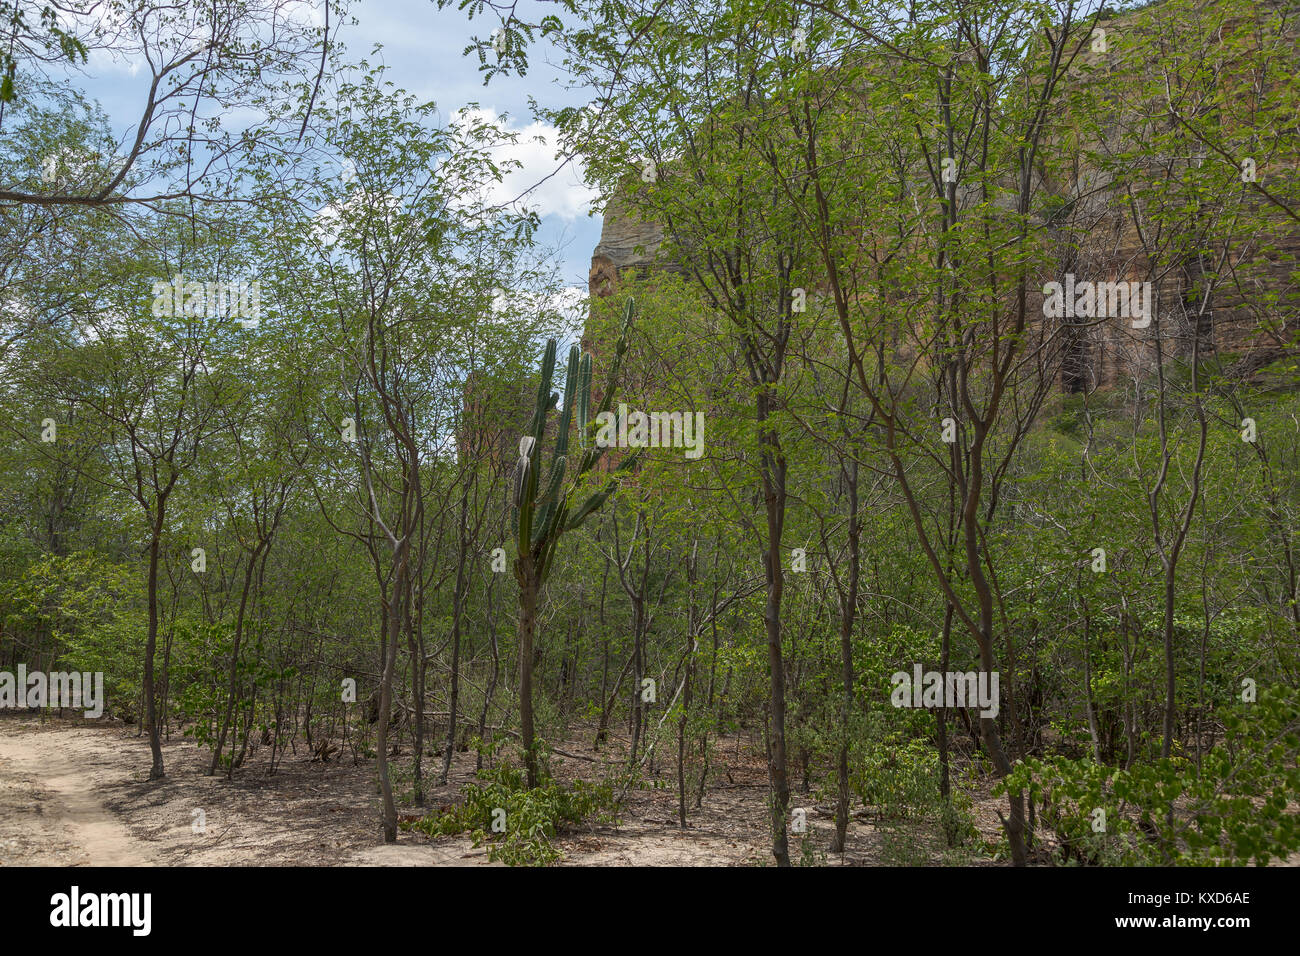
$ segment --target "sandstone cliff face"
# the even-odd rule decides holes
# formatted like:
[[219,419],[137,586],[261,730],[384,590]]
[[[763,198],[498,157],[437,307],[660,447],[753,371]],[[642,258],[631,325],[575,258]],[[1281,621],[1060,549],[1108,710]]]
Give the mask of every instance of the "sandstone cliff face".
[[[1129,377],[1143,377],[1156,366],[1157,334],[1164,358],[1189,356],[1196,343],[1203,358],[1231,353],[1233,371],[1246,376],[1289,352],[1300,329],[1300,291],[1292,275],[1300,258],[1300,230],[1294,220],[1280,212],[1271,222],[1265,241],[1229,256],[1206,313],[1198,323],[1188,318],[1201,310],[1194,288],[1211,261],[1192,262],[1157,276],[1158,306],[1151,326],[1138,330],[1126,319],[1081,322],[1064,330],[1060,385],[1069,392],[1111,386]],[[1060,271],[1090,282],[1149,281],[1153,271],[1130,208],[1099,171],[1082,166],[1067,180],[1041,183],[1042,189],[1076,205],[1071,233],[1060,232]],[[658,255],[664,239],[660,225],[640,219],[617,195],[610,201],[589,274],[589,293],[602,297],[615,293],[622,277],[650,270],[684,270]],[[1085,51],[1072,73],[1075,82],[1116,84],[1117,102],[1125,102],[1123,83],[1143,66],[1125,61],[1125,40],[1134,33],[1140,14],[1131,14],[1100,24],[1108,32],[1109,52]],[[1260,173],[1271,177],[1295,175],[1295,168],[1274,166]],[[1117,112],[1112,132],[1121,137],[1127,119]],[[1142,29],[1158,31],[1169,28],[1157,20]],[[1038,290],[1033,290],[1032,310],[1042,306]]]
[[650,268],[668,268],[667,264],[657,263],[657,255],[663,240],[662,229],[657,223],[643,221],[616,196],[611,199],[605,211],[600,239],[594,251],[589,276],[589,291],[592,295],[603,296],[612,295],[618,285],[619,277],[631,270]]
[[[1062,251],[1061,262],[1079,278],[1097,281],[1153,281],[1158,295],[1153,326],[1139,331],[1120,321],[1093,323],[1076,335],[1061,379],[1068,391],[1111,385],[1126,377],[1144,377],[1157,364],[1157,338],[1164,357],[1189,358],[1195,345],[1204,359],[1223,358],[1230,374],[1248,377],[1293,349],[1300,324],[1300,291],[1291,275],[1300,261],[1300,231],[1293,217],[1274,208],[1247,186],[1233,182],[1228,188],[1241,190],[1241,208],[1263,214],[1264,227],[1257,236],[1230,238],[1229,215],[1218,221],[1217,195],[1210,195],[1200,215],[1188,215],[1179,230],[1202,241],[1201,251],[1172,266],[1153,267],[1148,246],[1169,242],[1141,234],[1123,190],[1109,188],[1106,175],[1084,165],[1067,181],[1044,184],[1046,189],[1065,200],[1079,201],[1081,230]],[[1115,109],[1106,122],[1107,144],[1090,143],[1091,148],[1120,155],[1135,148],[1134,131],[1146,136],[1145,117],[1156,115],[1164,124],[1163,103],[1139,103],[1129,79],[1152,69],[1129,52],[1138,37],[1165,47],[1182,31],[1211,39],[1203,43],[1187,42],[1189,76],[1202,69],[1220,84],[1246,83],[1232,60],[1211,38],[1236,22],[1224,21],[1214,0],[1206,0],[1194,9],[1151,7],[1104,23],[1106,52],[1086,48],[1072,72],[1071,82],[1100,86]],[[1137,162],[1148,165],[1156,182],[1164,175],[1177,178],[1179,167],[1225,165],[1224,157],[1188,138],[1187,155],[1166,156],[1140,150]],[[1259,176],[1275,185],[1295,176],[1295,143],[1259,169]],[[1289,59],[1299,61],[1294,18],[1284,36],[1270,38]],[[1243,133],[1243,117],[1219,116],[1225,132],[1234,124]],[[1194,112],[1196,96],[1178,96],[1179,109]],[[1289,4],[1292,0],[1259,0],[1257,11]],[[1207,274],[1218,272],[1208,298],[1203,297]],[[1228,165],[1229,181],[1237,171]]]

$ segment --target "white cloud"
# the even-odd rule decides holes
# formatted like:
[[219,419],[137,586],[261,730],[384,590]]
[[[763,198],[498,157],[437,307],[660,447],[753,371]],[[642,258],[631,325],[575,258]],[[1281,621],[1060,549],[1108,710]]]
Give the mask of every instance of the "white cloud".
[[[390,215],[401,209],[401,198],[391,193],[375,193],[358,186],[353,188],[348,198],[341,204],[328,204],[317,211],[313,218],[311,230],[315,240],[326,246],[333,246],[342,235],[348,219],[353,221],[365,215],[366,209],[387,206]],[[344,183],[350,182],[355,176],[355,166],[348,161],[344,168]],[[349,166],[352,172],[349,176]]]
[[492,311],[499,315],[521,311],[547,311],[556,313],[573,328],[580,329],[584,324],[588,307],[588,294],[586,289],[578,286],[567,286],[548,293],[535,294],[524,290],[514,290],[508,296],[504,290],[498,290],[493,300]]
[[573,286],[568,286],[548,296],[548,305],[560,314],[576,328],[581,329],[587,316],[588,308],[588,291],[585,287]]
[[493,124],[518,135],[516,143],[503,144],[492,151],[494,160],[500,163],[515,161],[522,165],[505,173],[501,181],[490,186],[484,200],[493,206],[517,201],[524,208],[534,210],[542,217],[553,215],[570,222],[586,215],[597,195],[582,182],[582,170],[577,160],[566,161],[556,157],[558,136],[554,127],[535,121],[523,127],[515,126],[490,107],[459,110],[457,119],[464,117]]

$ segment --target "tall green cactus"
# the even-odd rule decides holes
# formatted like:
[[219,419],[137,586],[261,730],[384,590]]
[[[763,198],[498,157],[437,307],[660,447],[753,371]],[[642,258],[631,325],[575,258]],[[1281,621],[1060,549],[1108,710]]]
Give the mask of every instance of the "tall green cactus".
[[[599,416],[610,411],[634,315],[633,300],[628,300],[601,404],[595,415],[591,415],[592,358],[574,345],[570,351],[565,379],[565,393],[555,435],[555,445],[545,482],[541,480],[541,460],[548,416],[560,397],[551,391],[556,359],[556,340],[547,340],[534,412],[528,435],[521,436],[514,478],[514,511],[517,551],[513,569],[520,588],[519,630],[521,733],[529,788],[538,786],[531,689],[535,629],[540,589],[550,572],[556,547],[563,533],[578,527],[607,501],[620,482],[620,473],[635,465],[639,452],[625,458],[605,484],[575,507],[572,501],[583,476],[599,462],[607,450],[591,440],[590,428]],[[575,412],[581,457],[570,467],[569,443]]]

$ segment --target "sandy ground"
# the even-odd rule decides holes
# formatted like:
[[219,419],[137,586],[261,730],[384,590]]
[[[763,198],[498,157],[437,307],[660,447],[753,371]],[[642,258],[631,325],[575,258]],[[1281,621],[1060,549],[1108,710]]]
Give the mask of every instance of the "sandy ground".
[[100,735],[85,730],[60,733],[9,732],[15,728],[9,721],[0,737],[0,864],[33,863],[56,866],[83,865],[148,865],[156,862],[148,844],[133,837],[122,821],[104,807],[100,789],[106,781],[117,778],[112,760],[96,748]]
[[[468,836],[430,836],[400,829],[396,844],[383,844],[375,761],[348,757],[328,763],[312,763],[304,749],[285,755],[271,774],[267,748],[260,748],[232,779],[206,776],[208,753],[180,736],[164,743],[165,780],[149,782],[150,755],[147,740],[119,724],[45,719],[11,712],[0,716],[0,866],[238,865],[495,866]],[[678,827],[674,768],[660,763],[654,788],[630,792],[617,823],[559,835],[560,866],[771,866],[767,813],[767,771],[758,749],[731,738],[718,749],[717,775],[699,809],[690,808],[688,829]],[[926,827],[882,828],[860,815],[851,820],[847,854],[826,854],[833,828],[830,804],[801,791],[796,777],[791,806],[805,808],[810,855],[802,860],[820,865],[937,864],[989,865],[992,861],[969,843],[959,858],[945,857],[937,832],[929,840]],[[399,815],[408,819],[460,800],[463,788],[474,778],[475,754],[457,753],[447,787],[428,787],[425,807],[399,803]],[[597,753],[579,740],[562,747],[587,759],[551,755],[551,769],[561,780],[601,775],[596,763],[610,758],[608,750]],[[998,839],[1000,800],[985,793],[972,810],[980,841],[988,848]],[[804,841],[792,836],[791,861],[800,862]],[[441,768],[441,757],[426,757],[426,779]],[[1273,865],[1300,866],[1300,853]],[[396,758],[399,768],[409,765],[409,752]],[[397,775],[398,794],[410,783]]]
[[[382,843],[374,761],[311,763],[303,752],[289,756],[269,775],[264,750],[231,780],[205,776],[205,754],[191,742],[175,738],[163,745],[167,779],[148,782],[148,741],[121,727],[38,719],[21,714],[0,717],[0,865],[490,865],[484,848],[475,848],[467,837],[436,837],[401,830],[397,844]],[[617,825],[562,835],[557,844],[565,855],[560,865],[765,865],[771,863],[766,834],[766,780],[761,763],[741,761],[728,767],[728,779],[712,789],[684,832],[677,826],[675,793],[669,789],[632,792]],[[851,865],[876,862],[881,836],[865,823],[853,821],[849,853],[819,862]],[[449,786],[429,790],[429,806],[452,802],[474,773],[474,754],[456,754]],[[795,793],[795,805],[806,804],[814,842],[825,847],[831,820],[813,808],[811,798]],[[552,767],[558,775],[591,774],[592,764],[555,756]],[[425,767],[438,767],[441,760],[429,757]],[[199,809],[205,826],[195,833]],[[400,807],[405,816],[419,809]]]

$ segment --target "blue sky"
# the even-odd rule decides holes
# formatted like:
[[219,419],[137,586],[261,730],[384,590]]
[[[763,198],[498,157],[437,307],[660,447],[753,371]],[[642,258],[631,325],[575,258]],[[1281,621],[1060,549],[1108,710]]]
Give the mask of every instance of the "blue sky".
[[[528,201],[543,217],[539,239],[545,247],[557,249],[563,284],[585,291],[591,253],[599,238],[601,217],[588,215],[593,200],[571,164],[552,177],[556,167],[553,131],[534,122],[528,105],[530,95],[547,106],[580,105],[579,95],[564,89],[554,50],[541,43],[530,52],[531,69],[527,77],[496,76],[488,87],[483,84],[476,55],[461,54],[474,35],[489,36],[498,21],[490,9],[473,22],[455,7],[439,10],[434,0],[351,0],[348,21],[339,35],[349,61],[386,65],[390,81],[423,99],[437,104],[445,118],[471,102],[504,120],[503,126],[521,132],[520,142],[501,156],[520,160],[524,168],[510,177],[494,198],[508,200],[541,182]],[[133,130],[143,97],[143,76],[124,61],[92,56],[89,66],[72,80],[90,96],[100,102],[123,139]],[[537,18],[539,5],[522,5],[520,14]],[[549,137],[550,146],[535,142],[536,136]]]
[[[453,8],[439,10],[433,0],[352,0],[348,21],[339,34],[348,62],[366,61],[387,66],[389,80],[421,98],[437,104],[444,118],[471,102],[502,119],[502,125],[521,133],[519,144],[502,153],[502,158],[519,159],[525,166],[509,178],[498,193],[501,199],[514,198],[556,170],[553,131],[534,122],[528,106],[530,96],[549,106],[581,103],[581,99],[563,88],[560,72],[550,64],[557,59],[544,45],[530,52],[530,71],[526,77],[498,76],[484,87],[476,55],[461,55],[473,35],[489,36],[496,22],[489,11],[471,23],[465,14]],[[585,290],[591,252],[599,239],[600,216],[588,217],[592,199],[572,164],[543,183],[527,200],[542,215],[541,243],[559,248],[563,284]],[[139,120],[144,78],[126,63],[94,57],[73,82],[101,104],[121,137]],[[548,146],[533,141],[538,136],[550,137]]]
[[[561,73],[550,64],[558,58],[542,45],[530,54],[530,71],[526,77],[497,76],[485,88],[475,54],[461,55],[473,35],[489,36],[494,24],[490,10],[472,23],[455,8],[439,10],[433,0],[360,0],[352,11],[358,25],[346,27],[342,37],[351,59],[369,58],[374,44],[383,44],[382,62],[390,68],[392,82],[437,105],[448,114],[471,102],[508,118],[507,127],[527,133],[521,141],[552,132],[533,123],[528,106],[529,95],[548,106],[579,104],[582,100],[563,88]],[[531,199],[543,218],[542,242],[562,245],[563,282],[586,289],[591,253],[599,239],[600,217],[588,217],[591,199],[571,165],[543,184]],[[553,136],[548,147],[524,141],[510,154],[525,164],[520,173],[511,177],[504,192],[511,198],[556,170]]]

